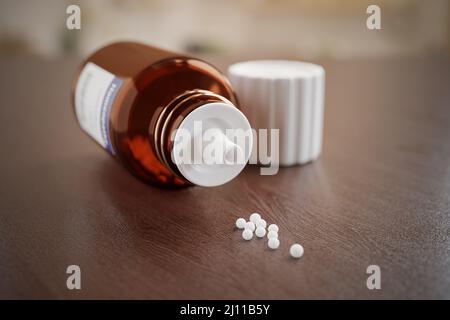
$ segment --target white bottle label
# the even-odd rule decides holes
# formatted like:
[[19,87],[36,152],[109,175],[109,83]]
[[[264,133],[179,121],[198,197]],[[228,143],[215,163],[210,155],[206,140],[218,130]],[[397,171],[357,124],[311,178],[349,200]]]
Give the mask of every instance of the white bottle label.
[[110,152],[114,154],[109,134],[109,118],[112,105],[119,90],[123,82],[113,74],[105,70],[93,63],[88,62],[81,72],[79,78],[75,91],[75,104],[76,114],[81,127],[94,139],[101,145]]

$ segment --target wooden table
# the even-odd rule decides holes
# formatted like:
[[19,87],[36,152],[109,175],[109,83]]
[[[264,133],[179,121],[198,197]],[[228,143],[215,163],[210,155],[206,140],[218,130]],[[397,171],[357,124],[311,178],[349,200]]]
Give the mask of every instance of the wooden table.
[[[34,58],[4,58],[0,60],[1,126],[0,137],[2,152],[0,167],[0,298],[205,298],[209,299],[350,298],[450,298],[450,58],[436,58],[365,60],[323,62],[327,75],[324,151],[320,159],[309,165],[282,169],[276,176],[260,176],[258,167],[249,168],[232,182],[217,188],[193,187],[176,191],[162,190],[143,184],[132,176],[82,132],[75,121],[69,102],[70,81],[79,59],[41,60]],[[271,252],[263,239],[245,242],[234,228],[235,218],[246,216],[257,210],[269,221],[279,224],[281,247]],[[66,287],[66,267],[73,264],[80,265],[82,289],[69,291]],[[381,290],[368,290],[366,269],[370,264],[381,267]],[[303,244],[306,254],[299,260],[290,259],[288,249],[294,241]]]

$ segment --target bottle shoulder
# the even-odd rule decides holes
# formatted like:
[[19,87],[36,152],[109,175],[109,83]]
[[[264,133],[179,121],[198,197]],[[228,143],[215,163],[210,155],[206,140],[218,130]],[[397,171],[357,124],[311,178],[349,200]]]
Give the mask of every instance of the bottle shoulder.
[[105,46],[93,53],[84,63],[91,62],[121,78],[133,78],[137,76],[150,66],[160,61],[177,57],[181,55],[176,53],[152,47],[142,44],[131,42],[117,42]]

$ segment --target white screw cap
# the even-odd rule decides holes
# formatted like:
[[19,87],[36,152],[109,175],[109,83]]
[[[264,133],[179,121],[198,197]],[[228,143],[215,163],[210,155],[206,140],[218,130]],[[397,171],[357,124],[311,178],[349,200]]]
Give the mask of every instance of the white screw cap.
[[230,66],[228,70],[229,79],[236,92],[243,111],[254,129],[279,129],[279,164],[285,166],[305,163],[315,159],[320,155],[322,146],[324,102],[325,72],[322,66],[304,62],[284,60],[258,60],[238,63]]

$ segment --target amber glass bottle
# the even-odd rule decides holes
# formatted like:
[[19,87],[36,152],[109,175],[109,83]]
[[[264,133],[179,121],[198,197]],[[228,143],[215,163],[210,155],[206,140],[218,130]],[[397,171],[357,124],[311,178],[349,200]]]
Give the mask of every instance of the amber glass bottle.
[[[220,123],[219,129],[224,130],[230,127],[250,128],[247,119],[238,109],[236,98],[228,81],[222,73],[204,61],[141,44],[128,42],[119,42],[104,47],[92,54],[82,65],[75,79],[73,90],[73,99],[75,112],[80,125],[90,136],[119,160],[130,171],[139,178],[147,182],[169,187],[184,186],[194,184],[206,186],[214,186],[222,184],[234,178],[242,169],[244,165],[184,166],[175,163],[171,154],[173,147],[172,137],[175,130],[181,126],[187,118],[199,117],[213,123]],[[244,153],[247,160],[249,155],[249,149]]]

